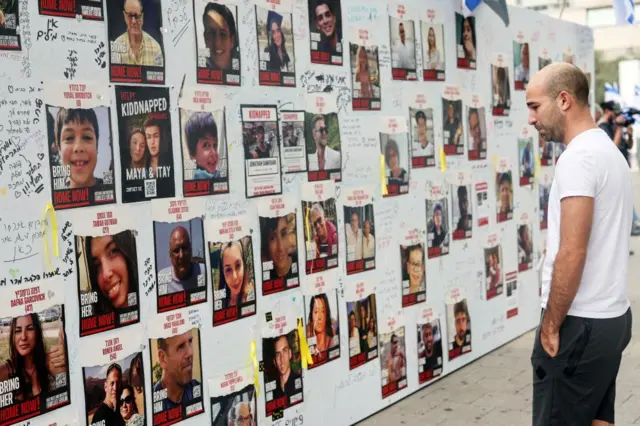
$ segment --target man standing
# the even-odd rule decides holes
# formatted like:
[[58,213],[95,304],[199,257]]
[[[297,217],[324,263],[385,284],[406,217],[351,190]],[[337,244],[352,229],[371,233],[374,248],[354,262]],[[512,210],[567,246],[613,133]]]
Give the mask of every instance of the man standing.
[[[160,338],[157,340],[158,352],[158,358],[162,373],[161,378],[154,387],[154,392],[167,389],[167,397],[162,400],[162,410],[165,411],[178,406],[187,404],[194,399],[194,388],[200,386],[200,382],[193,378],[193,359],[194,355],[193,342],[193,331],[189,330],[185,333],[167,338]],[[195,394],[201,394],[199,388]]]
[[91,420],[91,425],[116,426],[124,426],[124,421],[122,418],[118,405],[118,400],[123,386],[122,379],[122,370],[119,364],[113,363],[108,368],[106,378],[104,384],[105,398],[99,407],[95,412]]
[[168,289],[167,294],[193,289],[198,287],[198,280],[200,276],[205,276],[204,264],[192,263],[192,250],[190,238],[188,231],[182,226],[176,226],[170,234],[169,243],[169,253],[171,262],[171,266],[162,269],[159,274],[158,280],[159,284],[168,284]]
[[124,20],[127,27],[127,31],[118,37],[112,44],[112,63],[124,65],[156,66],[161,67],[164,65],[162,49],[157,41],[142,29],[144,20],[144,13],[141,0],[125,0],[123,11]]
[[276,387],[273,392],[273,396],[274,400],[286,396],[287,398],[287,407],[289,404],[289,398],[302,390],[300,376],[291,369],[291,364],[292,352],[287,335],[281,335],[274,340],[274,358],[273,362],[278,374]]
[[328,134],[329,128],[327,127],[325,119],[323,115],[316,115],[312,121],[312,128],[313,136],[316,146],[316,152],[308,155],[309,159],[309,171],[332,170],[341,169],[341,157],[340,152],[333,149],[328,146]]
[[398,30],[399,40],[396,41],[392,47],[392,56],[393,60],[392,63],[393,68],[406,69],[415,69],[415,50],[413,49],[413,45],[408,44],[406,40],[406,31],[403,23],[401,21],[398,26]]
[[394,333],[391,337],[390,342],[389,355],[387,360],[388,382],[391,383],[396,382],[406,375],[405,372],[406,361],[404,352],[399,347],[399,337]]
[[345,227],[347,246],[347,261],[355,261],[363,258],[363,233],[359,223],[359,216],[357,210],[352,210],[350,218],[350,224]]
[[554,63],[544,68],[533,76],[526,92],[529,120],[546,140],[565,144],[567,148],[557,163],[548,206],[548,230],[546,254],[542,274],[542,313],[531,359],[533,370],[533,425],[583,425],[602,426],[614,423],[614,413],[616,380],[622,355],[631,338],[631,313],[627,290],[628,256],[632,210],[632,188],[629,168],[608,134],[596,125],[589,111],[589,82],[581,70],[567,63]]

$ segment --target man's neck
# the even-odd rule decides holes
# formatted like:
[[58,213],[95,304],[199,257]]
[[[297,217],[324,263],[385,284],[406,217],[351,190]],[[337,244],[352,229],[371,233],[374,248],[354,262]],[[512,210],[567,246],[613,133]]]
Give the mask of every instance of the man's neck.
[[582,113],[579,116],[567,122],[571,122],[571,126],[568,126],[564,136],[565,136],[563,142],[567,147],[573,140],[573,139],[582,133],[589,130],[598,128],[590,114],[590,110],[586,112]]
[[458,346],[462,346],[464,343],[464,341],[462,337],[461,339],[457,333],[455,338],[456,340],[456,344],[457,342]]
[[130,45],[134,50],[138,49],[141,45],[143,39],[142,34],[138,35],[133,35],[129,33],[129,39]]
[[291,372],[290,368],[287,373],[284,375],[280,376],[280,386],[283,391],[285,391],[285,386],[291,373]]
[[325,148],[327,147],[318,144],[317,147],[317,154],[319,158],[323,158],[325,153]]
[[115,401],[111,400],[112,399],[104,398],[106,399],[102,402],[111,409],[113,410],[115,407]]
[[183,394],[185,389],[176,383],[168,383],[163,375],[162,381],[163,385],[167,391],[167,398],[171,401],[175,403],[181,403]]
[[427,357],[431,357],[433,354],[433,346],[432,349],[430,351],[426,350],[425,351],[425,356]]

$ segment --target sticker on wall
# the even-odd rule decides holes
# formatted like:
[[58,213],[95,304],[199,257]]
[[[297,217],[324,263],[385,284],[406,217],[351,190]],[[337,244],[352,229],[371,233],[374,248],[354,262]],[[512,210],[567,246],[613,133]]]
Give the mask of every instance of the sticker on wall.
[[251,198],[282,193],[282,179],[280,161],[277,107],[274,105],[242,105],[242,136],[245,164],[245,194],[247,198]]
[[513,197],[514,193],[511,166],[509,159],[505,157],[501,157],[496,159],[495,167],[496,171],[495,185],[496,191],[496,213],[497,223],[499,223],[513,219]]
[[390,37],[391,63],[392,80],[417,80],[416,44],[416,33],[415,22],[412,18],[416,14],[412,12],[409,4],[393,1],[388,4]]
[[378,46],[370,44],[370,31],[365,29],[360,29],[355,32],[358,36],[356,43],[349,42],[350,65],[352,76],[352,107],[354,111],[365,110],[377,111],[381,109],[381,84],[378,51]]
[[411,168],[416,168],[435,167],[436,163],[435,158],[435,136],[434,109],[427,106],[427,95],[420,93],[411,93],[409,100],[409,115],[411,135]]
[[440,320],[439,313],[431,307],[426,307],[421,310],[417,320],[417,344],[419,384],[427,383],[442,374],[443,362],[442,341],[443,333]]
[[322,93],[314,93],[306,95],[305,127],[308,181],[333,180],[339,183],[342,179],[342,150],[339,119],[337,112],[337,103],[335,95]]
[[236,1],[232,0],[226,0],[213,2],[208,0],[194,0],[193,5],[195,38],[196,56],[197,54],[196,74],[197,84],[206,84],[240,86],[241,82],[241,57],[238,8]]
[[374,209],[373,201],[374,201],[372,188],[368,187],[350,187],[346,188],[342,188],[345,224],[346,260],[346,269],[347,275],[350,275],[369,270],[374,269],[376,265],[376,233]]
[[384,157],[384,172],[386,179],[386,194],[383,193],[383,197],[388,197],[409,193],[410,167],[410,163],[408,141],[408,131],[405,117],[398,116],[396,117],[387,116],[380,118],[380,128],[379,132],[381,152]]
[[333,181],[323,181],[325,182],[301,183],[301,201],[306,254],[305,269],[307,275],[338,267],[339,241],[337,227],[337,213],[335,193],[335,185]]
[[533,184],[533,181],[535,169],[535,164],[533,148],[533,139],[531,130],[527,127],[523,127],[520,133],[518,140],[519,171],[519,182],[520,186],[529,186]]
[[129,206],[115,206],[98,207],[90,213],[78,211],[74,216],[73,225],[75,237],[75,248],[77,255],[77,277],[80,322],[79,331],[81,337],[131,325],[140,322],[140,292],[138,260],[137,233],[138,226],[135,214]]
[[449,174],[448,179],[451,186],[452,229],[453,240],[462,240],[472,238],[473,222],[472,212],[473,208],[471,198],[472,180],[471,173],[467,171],[456,171]]
[[471,319],[469,314],[467,298],[463,289],[459,288],[448,290],[445,297],[447,321],[448,341],[448,360],[452,361],[462,355],[470,353],[472,350]]
[[298,255],[296,201],[291,195],[282,195],[259,200],[257,205],[260,229],[260,259],[262,282],[262,295],[268,295],[299,287],[299,264]]
[[456,23],[456,41],[457,67],[460,69],[476,70],[477,52],[476,24],[474,16],[468,16],[466,17],[459,13],[455,13]]
[[532,269],[533,265],[533,250],[532,223],[527,212],[521,214],[518,225],[517,232],[518,256],[518,272],[523,272]]
[[307,168],[306,139],[305,124],[305,111],[280,111],[279,122],[280,126],[281,150],[281,158],[283,166],[283,173],[288,173],[305,172]]
[[484,249],[484,291],[487,301],[502,294],[504,289],[503,287],[504,281],[503,277],[504,273],[504,262],[502,248],[498,233],[490,233],[487,237]]
[[513,55],[514,77],[514,89],[517,91],[522,91],[526,90],[530,76],[530,58],[529,43],[525,40],[524,31],[519,30],[513,43]]
[[475,191],[475,203],[477,222],[477,226],[481,227],[489,225],[489,219],[492,212],[490,204],[489,189],[489,185],[487,181],[483,179],[478,180],[474,185]]
[[287,0],[272,2],[268,0],[255,0],[256,30],[258,54],[259,84],[265,86],[296,87],[296,75],[295,66],[296,62],[295,53],[293,28],[294,28],[291,3]]
[[419,227],[413,226],[413,222],[409,223],[402,221],[399,226],[400,254],[402,293],[402,308],[426,301],[426,279],[424,230]]
[[38,2],[39,15],[69,18],[75,18],[80,17],[84,20],[95,21],[104,21],[103,8],[103,0],[85,0],[63,1],[52,1],[42,0]]
[[464,155],[464,141],[462,116],[463,108],[459,86],[446,86],[442,96],[443,125],[443,148],[446,155]]
[[250,367],[246,367],[234,371],[230,371],[219,377],[208,379],[210,403],[211,421],[212,426],[224,426],[241,424],[252,425],[257,425],[257,391],[255,385],[254,370]]
[[309,2],[308,7],[311,63],[317,64],[334,65],[342,66],[343,62],[343,31],[341,5],[339,0],[325,0],[327,1]]
[[110,92],[105,85],[78,83],[70,83],[48,83],[44,85],[44,101],[46,105],[47,126],[54,132],[48,132],[49,164],[53,207],[58,210],[71,208],[116,203],[116,196],[113,163],[113,152],[110,113]]
[[206,260],[203,223],[204,211],[203,200],[197,199],[175,199],[151,200],[154,235],[155,259],[157,290],[157,312],[163,312],[207,302],[207,283]]
[[124,203],[144,201],[156,198],[169,198],[175,196],[175,184],[169,87],[117,86],[115,88],[120,154],[121,184],[122,199]]
[[426,185],[425,197],[426,207],[427,239],[427,251],[429,260],[430,259],[449,254],[450,237],[448,191],[447,185],[442,182],[428,181]]
[[481,102],[481,98],[479,94],[471,94],[469,105],[465,107],[468,130],[467,140],[468,160],[483,160],[487,158],[487,131],[485,109]]
[[512,318],[518,315],[519,298],[518,295],[518,271],[513,271],[505,274],[506,290],[506,294],[507,308],[506,315],[507,319]]
[[345,292],[346,305],[348,322],[349,350],[349,369],[353,370],[377,358],[378,358],[378,337],[377,310],[375,292],[374,286],[363,281],[357,281],[349,284]]
[[491,65],[492,109],[492,115],[497,117],[508,116],[511,106],[511,91],[509,77],[509,69],[506,55],[502,53],[495,53]]
[[[229,192],[228,152],[226,125],[226,111],[223,103],[210,88],[194,87],[185,87],[179,102],[180,127],[182,163],[183,191],[184,197],[190,197],[220,194]],[[219,6],[218,2],[209,4]]]
[[433,9],[427,9],[423,14],[425,20],[420,21],[422,38],[423,78],[424,81],[445,81],[446,59],[444,32],[444,26],[442,22],[442,18],[441,11]]
[[386,398],[407,387],[407,371],[406,348],[404,318],[401,311],[394,315],[388,316],[380,325],[379,345],[381,376],[382,398]]
[[313,361],[308,367],[310,369],[318,367],[340,357],[341,352],[340,343],[340,332],[338,298],[337,290],[335,289],[336,277],[335,271],[316,275],[307,280],[307,284],[304,289],[305,293],[304,300],[306,328],[305,328],[306,338]]
[[211,219],[205,220],[205,233],[207,240],[211,270],[211,276],[213,291],[213,323],[214,327],[256,314],[256,283],[254,270],[255,264],[253,252],[252,232],[249,227],[249,221],[246,215],[239,216],[216,220]]
[[538,207],[539,217],[539,225],[541,230],[547,229],[548,223],[548,206],[550,194],[552,180],[553,180],[552,174],[547,170],[543,169],[540,177],[538,181],[538,189],[539,203]]

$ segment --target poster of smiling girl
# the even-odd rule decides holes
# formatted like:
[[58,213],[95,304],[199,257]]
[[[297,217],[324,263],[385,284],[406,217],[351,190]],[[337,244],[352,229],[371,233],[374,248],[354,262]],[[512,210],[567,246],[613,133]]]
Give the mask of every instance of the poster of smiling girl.
[[294,35],[293,31],[292,4],[287,0],[273,2],[266,0],[255,0],[255,15],[259,72],[259,84],[266,86],[275,86],[296,87]]
[[116,198],[113,164],[113,148],[111,140],[111,134],[109,90],[104,85],[77,83],[54,83],[43,86],[47,117],[49,163],[53,204],[57,210],[94,205],[116,203]]
[[219,97],[214,96],[213,90],[200,87],[184,87],[179,103],[180,130],[183,173],[183,192],[185,197],[212,195],[229,192],[228,153],[226,134],[225,108]]

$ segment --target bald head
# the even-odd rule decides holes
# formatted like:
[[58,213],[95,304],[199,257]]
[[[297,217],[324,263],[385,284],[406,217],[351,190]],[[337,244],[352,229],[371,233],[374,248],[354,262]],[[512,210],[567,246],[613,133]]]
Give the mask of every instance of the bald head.
[[181,280],[188,279],[191,275],[191,244],[188,231],[182,226],[177,226],[171,233],[169,242],[170,248],[170,254],[171,262],[175,276]]
[[574,65],[562,62],[557,62],[548,65],[536,73],[531,80],[529,86],[534,85],[539,85],[551,99],[555,99],[564,91],[568,93],[575,101],[579,106],[584,107],[588,105],[589,97],[589,83],[587,77],[579,68]]

